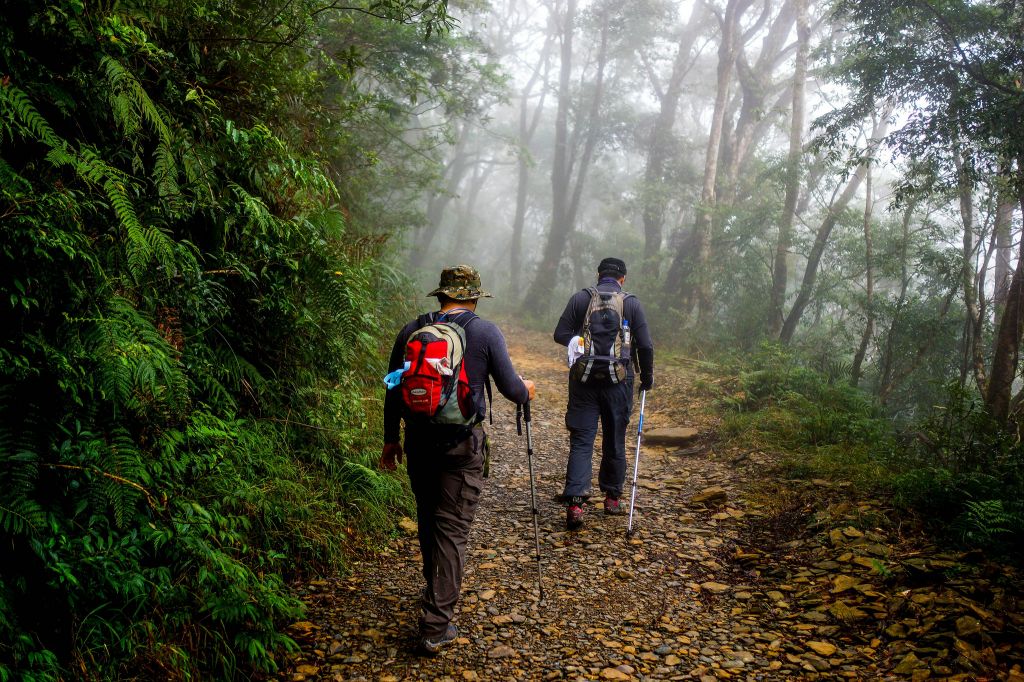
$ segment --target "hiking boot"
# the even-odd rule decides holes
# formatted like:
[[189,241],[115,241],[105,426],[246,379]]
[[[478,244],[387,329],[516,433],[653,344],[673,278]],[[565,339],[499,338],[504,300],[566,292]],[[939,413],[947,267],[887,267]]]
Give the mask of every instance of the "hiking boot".
[[454,642],[458,635],[458,631],[455,625],[449,624],[446,631],[442,636],[434,638],[422,637],[418,643],[417,652],[426,656],[435,656],[444,648],[448,646]]
[[620,515],[624,513],[624,509],[620,502],[620,498],[607,494],[604,500],[604,512],[608,515]]
[[576,530],[582,527],[584,523],[584,503],[582,498],[571,498],[566,513],[566,526],[567,530]]

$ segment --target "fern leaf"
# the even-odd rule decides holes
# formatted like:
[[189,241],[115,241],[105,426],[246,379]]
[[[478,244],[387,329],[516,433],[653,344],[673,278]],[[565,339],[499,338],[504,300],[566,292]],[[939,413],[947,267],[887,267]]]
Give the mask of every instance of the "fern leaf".
[[0,88],[0,111],[8,118],[21,124],[23,131],[31,134],[32,138],[52,148],[61,145],[63,141],[58,137],[46,120],[33,105],[29,95],[15,85],[9,84],[5,87]]

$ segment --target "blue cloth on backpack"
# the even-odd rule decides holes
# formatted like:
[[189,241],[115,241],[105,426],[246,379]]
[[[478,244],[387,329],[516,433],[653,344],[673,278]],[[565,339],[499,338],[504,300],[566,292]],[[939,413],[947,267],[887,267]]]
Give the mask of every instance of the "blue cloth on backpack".
[[386,385],[388,391],[400,385],[402,376],[410,367],[410,362],[406,361],[403,367],[395,370],[387,374],[384,378],[384,382]]

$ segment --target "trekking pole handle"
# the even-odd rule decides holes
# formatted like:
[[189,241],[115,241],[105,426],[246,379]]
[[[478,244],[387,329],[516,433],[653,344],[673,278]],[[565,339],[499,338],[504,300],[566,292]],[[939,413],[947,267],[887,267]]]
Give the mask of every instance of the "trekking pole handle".
[[524,418],[527,423],[531,422],[531,410],[530,406],[531,402],[529,399],[521,405],[524,414]]
[[638,440],[643,430],[644,416],[644,410],[646,399],[647,390],[641,390],[641,406],[638,423]]

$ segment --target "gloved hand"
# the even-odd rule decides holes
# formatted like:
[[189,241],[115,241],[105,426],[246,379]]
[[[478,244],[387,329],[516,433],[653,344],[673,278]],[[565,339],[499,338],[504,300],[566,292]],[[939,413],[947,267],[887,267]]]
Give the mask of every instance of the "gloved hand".
[[642,375],[640,379],[639,392],[647,391],[653,389],[653,376],[649,375]]
[[381,456],[379,462],[379,467],[384,470],[393,471],[397,468],[397,463],[402,461],[403,453],[403,449],[400,443],[385,443],[383,447]]

